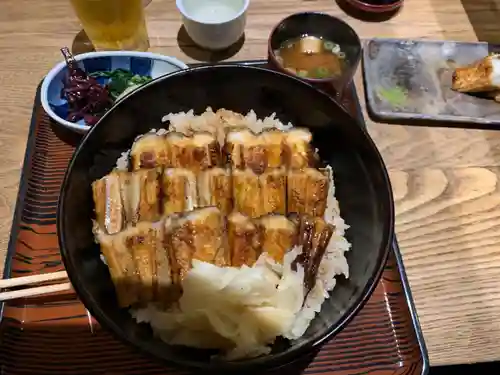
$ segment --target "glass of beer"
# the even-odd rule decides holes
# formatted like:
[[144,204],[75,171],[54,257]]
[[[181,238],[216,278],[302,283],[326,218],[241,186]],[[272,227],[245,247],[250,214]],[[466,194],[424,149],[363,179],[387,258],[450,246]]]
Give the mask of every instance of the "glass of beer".
[[146,51],[149,47],[149,41],[147,33],[143,4],[143,0],[71,0],[74,9],[87,35],[92,42],[96,50],[131,50]]

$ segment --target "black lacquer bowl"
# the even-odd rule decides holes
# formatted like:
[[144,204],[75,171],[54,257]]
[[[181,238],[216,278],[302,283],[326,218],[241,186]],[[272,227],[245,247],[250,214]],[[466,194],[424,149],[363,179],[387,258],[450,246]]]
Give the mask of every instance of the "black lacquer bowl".
[[294,76],[297,76],[285,69],[278,61],[275,52],[287,41],[295,39],[305,35],[319,37],[337,44],[340,46],[341,51],[345,53],[345,67],[339,77],[317,78],[301,78],[303,80],[329,92],[330,86],[333,86],[334,90],[341,94],[346,87],[351,83],[361,58],[362,52],[362,44],[357,34],[352,27],[342,20],[333,16],[324,13],[310,12],[303,12],[290,15],[278,23],[271,33],[268,42],[268,60],[273,66],[284,73]]
[[[259,373],[267,369],[285,364],[320,347],[323,343],[341,330],[360,309],[373,291],[381,274],[392,241],[394,212],[390,183],[381,157],[370,137],[347,112],[325,94],[300,80],[274,71],[252,67],[220,66],[187,69],[155,80],[145,85],[115,105],[86,136],[76,151],[67,171],[60,198],[58,216],[58,229],[61,252],[70,280],[82,301],[99,323],[124,341],[157,358],[193,369],[211,370],[216,374],[228,370]],[[126,310],[118,308],[113,285],[106,266],[99,259],[99,247],[94,241],[92,230],[93,205],[91,183],[111,171],[121,153],[130,147],[136,136],[162,126],[161,119],[166,113],[193,110],[199,114],[209,106],[217,110],[222,107],[243,113],[253,109],[260,118],[275,112],[281,121],[307,127],[313,132],[313,144],[318,147],[321,158],[333,167],[336,179],[336,194],[339,201],[342,215],[351,228],[347,230],[347,237],[353,246],[347,255],[350,271],[349,279],[340,278],[330,298],[325,303],[302,339],[292,343],[278,342],[270,355],[236,362],[210,362],[208,353],[204,351],[170,346],[155,338],[147,325],[137,324]]]

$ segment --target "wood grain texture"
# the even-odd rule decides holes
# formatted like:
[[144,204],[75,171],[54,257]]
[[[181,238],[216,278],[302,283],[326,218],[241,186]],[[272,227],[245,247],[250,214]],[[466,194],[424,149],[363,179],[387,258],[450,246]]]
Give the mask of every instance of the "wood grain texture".
[[[500,274],[500,133],[492,131],[412,127],[372,123],[368,121],[370,131],[382,153],[390,171],[396,201],[397,217],[396,229],[431,360],[431,365],[500,360],[500,292],[497,284]],[[71,46],[81,29],[67,0],[3,0],[0,17],[0,161],[0,252],[6,251],[35,89],[45,73],[61,59],[58,49],[65,45]],[[265,57],[267,36],[272,26],[289,13],[308,10],[323,11],[340,17],[352,25],[362,37],[384,37],[450,39],[465,41],[484,40],[497,42],[500,37],[500,0],[407,0],[402,11],[391,20],[381,23],[359,21],[343,13],[333,0],[251,0],[244,46],[231,59],[255,59]],[[147,8],[148,28],[153,51],[175,56],[187,62],[206,57],[194,46],[178,37],[181,20],[173,0],[154,0]],[[359,73],[357,79],[358,88],[362,84]]]

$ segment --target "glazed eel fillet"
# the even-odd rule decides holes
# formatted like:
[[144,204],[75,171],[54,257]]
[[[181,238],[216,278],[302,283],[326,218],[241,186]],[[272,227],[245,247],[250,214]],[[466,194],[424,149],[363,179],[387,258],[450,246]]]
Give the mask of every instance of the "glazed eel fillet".
[[234,207],[235,210],[251,217],[256,218],[269,213],[273,213],[286,214],[286,172],[285,168],[280,168],[270,169],[260,175],[255,173],[252,169],[232,169],[232,192]]
[[130,226],[117,234],[109,235],[102,233],[98,233],[97,238],[101,245],[101,250],[106,260],[112,280],[115,286],[120,306],[125,307],[138,304],[144,305],[150,302],[155,302],[167,305],[178,297],[182,280],[191,268],[193,258],[220,266],[230,266],[230,255],[225,234],[224,216],[216,207],[207,207],[184,213],[169,215],[155,222],[146,221],[138,223],[135,227]]
[[110,236],[99,232],[97,236],[101,246],[101,251],[104,256],[109,269],[110,275],[116,290],[119,305],[122,307],[149,302],[171,284],[170,277],[165,278],[165,268],[170,268],[164,252],[162,242],[162,234],[163,230],[161,222],[150,222],[144,221],[134,227],[130,227],[119,233]]
[[326,209],[330,180],[328,170],[324,169],[308,168],[300,170],[289,170],[287,177],[287,207],[288,213],[306,214],[307,215],[323,217]]
[[115,171],[94,182],[92,186],[95,208],[97,229],[107,234],[114,234],[119,232],[129,225],[135,225],[140,221],[157,221],[161,216],[188,211],[201,207],[216,206],[226,215],[232,211],[232,201],[231,178],[229,170],[217,167],[198,172],[183,168],[149,169],[141,169],[133,172]]
[[306,168],[298,170],[291,169],[287,171],[283,168],[270,169],[259,175],[255,174],[252,170],[248,169],[233,169],[232,174],[232,185],[234,209],[253,218],[271,213],[286,214],[295,213],[323,217],[326,209],[330,178],[327,171],[314,168]]
[[158,135],[154,133],[149,133],[138,138],[132,146],[130,153],[131,169],[135,171],[141,169],[146,169],[159,167],[176,168],[184,168],[196,171],[207,169],[213,167],[220,166],[222,162],[222,158],[219,144],[215,136],[206,132],[202,132],[194,133],[191,137],[178,132],[171,132],[164,135]]
[[211,168],[198,173],[182,168],[167,168],[161,172],[155,169],[130,172],[115,171],[92,184],[97,224],[99,229],[108,234],[113,234],[122,230],[128,225],[134,225],[140,221],[153,221],[164,215],[188,211],[201,207],[216,206],[227,216],[233,209],[254,219],[270,213],[280,214],[295,213],[323,217],[325,212],[330,178],[326,171],[313,168],[286,171],[284,167],[271,169],[257,176],[251,169],[234,169],[231,174],[229,170],[221,168]]
[[266,252],[272,259],[278,263],[282,263],[285,253],[295,245],[297,237],[297,227],[295,223],[283,215],[270,214],[257,219],[253,219],[238,212],[233,212],[228,218],[228,224],[227,222],[229,247],[231,250],[231,265],[235,267],[239,267],[243,265],[252,266],[263,252]]
[[304,215],[294,215],[288,216],[272,214],[256,219],[252,219],[235,211],[226,219],[222,212],[215,207],[207,207],[180,214],[173,214],[154,222],[146,221],[128,227],[119,233],[111,235],[98,233],[97,237],[110,272],[111,277],[116,289],[119,306],[143,305],[153,302],[166,306],[175,301],[181,294],[181,283],[191,268],[193,259],[210,263],[222,267],[230,266],[239,267],[244,265],[252,266],[264,251],[277,263],[283,263],[284,255],[296,245],[302,246],[302,251],[295,261],[293,266],[300,264],[304,267],[306,286],[312,288],[322,258],[334,229],[321,218]]
[[237,267],[244,265],[252,266],[262,253],[266,253],[276,262],[282,264],[286,253],[296,246],[301,246],[301,252],[293,262],[292,267],[296,268],[299,263],[304,269],[304,284],[307,291],[311,290],[314,286],[320,263],[327,249],[330,240],[334,232],[334,226],[325,222],[322,218],[305,215],[292,214],[287,216],[275,214],[266,215],[256,220],[237,212],[233,212],[228,218],[228,239],[231,252],[231,265]]
[[224,152],[233,169],[250,169],[256,174],[260,174],[272,168],[284,167],[292,169],[300,169],[312,166],[314,161],[314,153],[311,146],[312,134],[306,129],[296,128],[286,131],[282,131],[274,129],[268,129],[257,135],[247,129],[243,129],[233,128],[228,131],[224,147]]
[[129,224],[135,225],[140,221],[151,221],[158,220],[161,212],[160,201],[160,180],[159,182],[160,171],[156,169],[151,169],[131,172],[114,171],[93,183],[92,187],[95,206],[96,220],[97,225],[100,230],[107,234],[114,234],[120,232]]
[[161,187],[162,187],[163,214],[166,215],[188,211],[201,207],[216,206],[224,213],[229,214],[232,210],[231,181],[230,171],[217,167],[204,170],[196,173],[191,170],[183,168],[167,168],[163,170]]

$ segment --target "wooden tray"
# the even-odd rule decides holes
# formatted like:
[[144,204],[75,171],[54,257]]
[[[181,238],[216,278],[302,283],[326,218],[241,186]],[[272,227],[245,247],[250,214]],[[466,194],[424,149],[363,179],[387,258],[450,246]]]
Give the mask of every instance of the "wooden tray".
[[[43,374],[118,374],[170,375],[182,373],[177,370],[165,367],[118,341],[91,317],[74,292],[64,292],[56,295],[7,302],[2,305],[0,327],[1,338],[0,355],[0,367],[2,375]],[[283,374],[388,374],[425,375],[428,370],[428,359],[398,247],[395,243],[382,278],[372,297],[350,324],[313,357],[300,359],[292,365],[273,372]],[[4,278],[64,270],[59,253],[56,229],[56,210],[59,190],[68,162],[79,139],[52,122],[40,106],[39,93],[37,92],[34,108],[5,268]],[[343,104],[363,122],[355,89],[353,86]],[[263,61],[241,62],[242,64],[263,66]]]
[[500,104],[491,99],[456,92],[451,89],[452,74],[455,67],[467,65],[484,57],[493,52],[498,52],[498,47],[484,42],[474,43],[447,41],[389,39],[376,38],[365,42],[363,54],[363,67],[368,113],[376,120],[387,122],[398,122],[413,125],[438,126],[453,126],[469,128],[500,129]]

